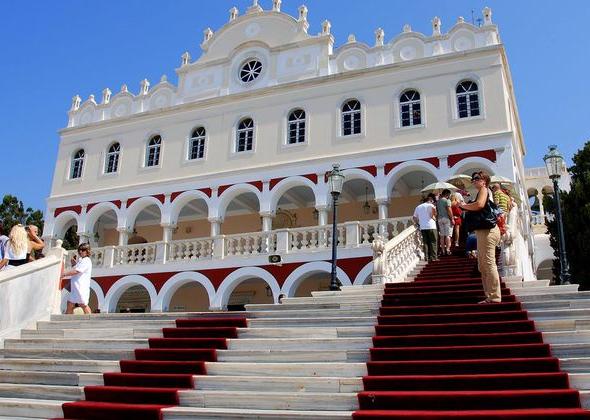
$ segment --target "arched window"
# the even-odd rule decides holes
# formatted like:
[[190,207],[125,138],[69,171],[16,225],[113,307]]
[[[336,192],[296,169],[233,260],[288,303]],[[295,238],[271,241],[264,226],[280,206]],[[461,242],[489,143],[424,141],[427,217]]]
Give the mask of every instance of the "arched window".
[[418,125],[422,124],[421,117],[421,108],[420,95],[417,91],[413,90],[408,90],[403,93],[400,97],[400,118],[402,127],[406,127]]
[[342,135],[345,136],[357,134],[361,134],[361,105],[359,101],[355,99],[351,99],[344,103],[341,108],[342,114]]
[[116,173],[118,170],[119,158],[120,148],[120,144],[117,142],[111,145],[108,150],[106,155],[105,164],[105,173]]
[[457,85],[456,90],[457,101],[458,117],[461,118],[467,118],[480,115],[480,109],[478,89],[478,83],[468,80],[462,82]]
[[193,131],[189,140],[188,157],[189,160],[201,159],[204,158],[205,144],[206,131],[204,127],[196,127]]
[[254,121],[250,118],[244,118],[239,122],[236,134],[236,152],[240,152],[249,151],[253,150],[254,130]]
[[85,156],[85,153],[83,149],[79,149],[81,150],[76,151],[72,158],[70,175],[70,179],[74,179],[81,178],[82,174]]
[[161,136],[157,135],[150,139],[147,145],[145,166],[150,167],[159,165],[160,157],[161,145],[162,139],[161,141]]
[[304,110],[300,109],[296,109],[291,112],[288,117],[288,144],[296,144],[305,142],[305,119],[306,115]]

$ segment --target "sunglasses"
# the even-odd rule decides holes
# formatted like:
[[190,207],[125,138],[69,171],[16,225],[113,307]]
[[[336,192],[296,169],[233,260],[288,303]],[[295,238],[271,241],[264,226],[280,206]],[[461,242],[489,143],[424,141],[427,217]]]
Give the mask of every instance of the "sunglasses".
[[472,177],[472,182],[478,181],[482,179],[483,178],[478,177],[474,177],[473,179]]

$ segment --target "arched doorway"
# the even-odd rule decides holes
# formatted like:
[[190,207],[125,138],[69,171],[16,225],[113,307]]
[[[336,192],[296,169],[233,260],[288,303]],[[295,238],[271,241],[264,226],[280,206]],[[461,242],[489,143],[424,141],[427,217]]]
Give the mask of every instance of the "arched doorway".
[[312,296],[312,291],[322,291],[329,290],[330,280],[330,273],[322,272],[313,272],[305,276],[300,282],[297,288],[296,288],[294,296],[297,297],[308,297]]
[[172,296],[168,305],[168,312],[201,312],[208,311],[210,304],[207,292],[202,284],[195,282],[189,282],[178,288]]
[[116,312],[129,312],[133,313],[150,312],[151,304],[150,296],[146,288],[141,285],[133,285],[123,292],[116,305]]
[[240,311],[245,310],[245,305],[250,304],[270,304],[274,303],[272,290],[266,281],[260,278],[251,277],[253,278],[247,278],[242,281],[234,288],[229,297],[227,308],[229,310]]

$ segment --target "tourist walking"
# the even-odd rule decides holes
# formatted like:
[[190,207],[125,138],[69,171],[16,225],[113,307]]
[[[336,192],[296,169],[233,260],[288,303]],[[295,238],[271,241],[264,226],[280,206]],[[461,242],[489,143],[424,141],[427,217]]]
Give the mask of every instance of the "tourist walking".
[[454,225],[452,209],[451,208],[450,193],[451,193],[449,189],[444,189],[441,194],[436,206],[438,221],[438,229],[440,240],[440,251],[441,255],[451,255],[451,239],[453,231],[453,225]]
[[474,230],[477,238],[477,253],[478,267],[482,277],[485,299],[478,303],[496,303],[501,302],[501,292],[499,275],[496,263],[496,248],[500,242],[500,231],[496,222],[496,214],[495,205],[492,198],[492,194],[489,188],[490,178],[488,174],[482,171],[472,173],[472,183],[478,192],[475,201],[460,205],[463,210],[467,211],[466,218],[466,227],[469,231]]
[[457,247],[459,246],[460,231],[462,222],[462,211],[459,205],[463,202],[462,197],[459,193],[453,193],[451,201],[451,206],[453,221],[453,234],[452,243],[454,239],[454,246]]
[[80,244],[78,247],[78,257],[75,265],[73,264],[72,270],[63,273],[62,277],[71,277],[70,282],[70,293],[67,300],[67,305],[66,314],[72,314],[76,304],[82,309],[85,314],[90,314],[92,309],[88,306],[90,294],[90,284],[92,268],[92,262],[90,258],[90,248],[89,244]]
[[493,201],[504,211],[507,215],[512,207],[510,195],[500,187],[502,186],[498,184],[494,184],[491,189],[493,193]]
[[426,198],[423,203],[417,206],[414,212],[413,217],[415,223],[418,224],[422,235],[424,251],[428,261],[433,261],[437,260],[437,237],[436,218],[437,212],[434,205],[435,197],[431,192]]
[[24,264],[28,261],[26,257],[28,245],[28,238],[26,230],[21,224],[14,225],[10,232],[8,239],[5,243],[3,249],[3,256],[0,262],[0,269],[19,266]]

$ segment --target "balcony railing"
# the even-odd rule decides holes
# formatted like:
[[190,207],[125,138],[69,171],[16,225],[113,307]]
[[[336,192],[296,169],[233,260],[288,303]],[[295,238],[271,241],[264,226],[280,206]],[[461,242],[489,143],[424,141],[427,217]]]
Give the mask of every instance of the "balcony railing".
[[[275,230],[267,232],[255,232],[209,237],[130,245],[97,247],[93,248],[91,257],[95,268],[108,268],[116,266],[155,264],[169,264],[227,258],[232,257],[324,251],[332,248],[332,225],[326,225]],[[339,248],[355,248],[370,247],[377,234],[388,241],[413,224],[412,217],[402,217],[379,220],[345,222],[337,225],[337,243]],[[77,253],[73,250],[66,253],[66,267],[70,267],[71,257]]]

